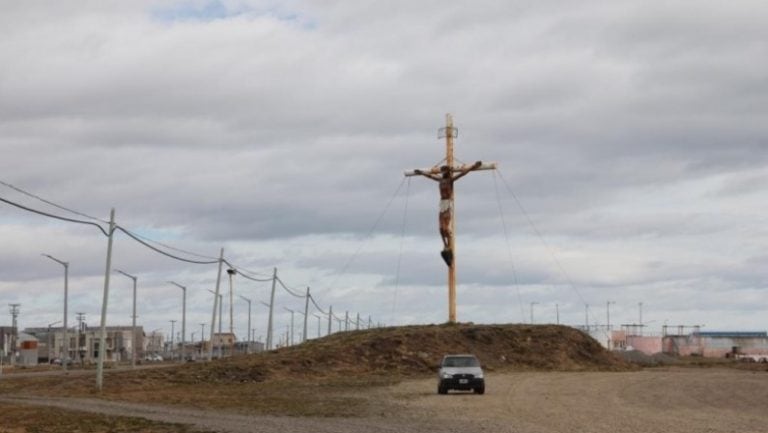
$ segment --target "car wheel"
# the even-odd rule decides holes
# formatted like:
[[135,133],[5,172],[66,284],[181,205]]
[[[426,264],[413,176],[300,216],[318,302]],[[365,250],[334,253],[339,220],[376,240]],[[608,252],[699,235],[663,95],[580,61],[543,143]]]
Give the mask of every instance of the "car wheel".
[[485,387],[483,386],[474,389],[474,392],[481,395],[485,393]]

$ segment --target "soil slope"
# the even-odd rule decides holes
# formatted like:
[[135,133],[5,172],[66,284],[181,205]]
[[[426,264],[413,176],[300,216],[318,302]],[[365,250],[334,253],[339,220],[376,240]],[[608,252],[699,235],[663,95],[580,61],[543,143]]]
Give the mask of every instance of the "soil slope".
[[585,334],[570,327],[550,325],[486,325],[459,324],[455,325],[429,325],[383,328],[339,333],[299,345],[254,355],[235,357],[209,363],[188,364],[180,368],[142,371],[140,375],[162,375],[165,380],[178,383],[223,382],[258,382],[289,377],[327,377],[373,375],[392,376],[415,376],[435,371],[443,355],[450,353],[471,353],[476,355],[487,370],[515,370],[568,371],[591,370],[614,371],[631,369],[630,365],[603,349],[601,345]]

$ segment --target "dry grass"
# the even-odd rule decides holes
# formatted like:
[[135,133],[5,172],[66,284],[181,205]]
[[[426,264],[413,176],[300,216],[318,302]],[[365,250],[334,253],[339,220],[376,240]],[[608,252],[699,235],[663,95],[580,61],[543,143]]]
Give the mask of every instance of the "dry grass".
[[106,432],[113,433],[136,432],[171,433],[183,433],[197,431],[186,425],[155,422],[137,418],[104,416],[85,413],[73,412],[56,409],[0,403],[0,433],[97,433]]

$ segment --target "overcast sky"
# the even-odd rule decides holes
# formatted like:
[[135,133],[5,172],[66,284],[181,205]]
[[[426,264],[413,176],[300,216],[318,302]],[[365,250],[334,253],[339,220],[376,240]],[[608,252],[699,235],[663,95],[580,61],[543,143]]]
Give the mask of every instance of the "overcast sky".
[[[403,170],[432,166],[445,156],[437,131],[451,112],[459,130],[455,155],[462,161],[496,161],[501,170],[472,173],[457,183],[458,320],[497,323],[530,321],[532,302],[535,323],[555,322],[558,304],[562,323],[582,325],[588,303],[590,324],[606,323],[606,303],[611,300],[611,324],[638,323],[641,301],[644,322],[655,332],[664,324],[705,325],[705,330],[765,330],[768,305],[768,121],[768,4],[763,1],[545,1],[338,1],[316,2],[288,1],[0,1],[0,180],[68,208],[106,220],[114,206],[118,225],[165,244],[215,258],[223,247],[228,261],[268,277],[274,266],[285,283],[302,291],[308,285],[321,305],[389,324],[438,323],[447,320],[446,268],[439,256],[436,183],[424,178],[403,179]],[[63,267],[41,256],[45,252],[70,263],[70,325],[76,312],[86,312],[89,325],[99,324],[107,240],[95,227],[55,221],[2,203],[0,209],[0,325],[11,324],[6,304],[21,303],[20,326],[44,326],[62,319]],[[210,318],[216,266],[185,263],[159,255],[120,233],[115,236],[113,266],[139,276],[139,322],[148,330],[170,331],[169,320],[181,320],[181,292],[169,280],[188,286],[187,338]],[[130,324],[130,279],[112,275],[108,324]],[[0,184],[2,198],[54,214],[84,219]],[[235,294],[268,302],[270,285],[235,278]],[[277,330],[284,330],[291,317],[283,308],[303,309],[302,301],[278,290]],[[246,335],[246,302],[235,302],[235,328],[241,339]],[[256,337],[266,335],[266,307],[253,305]]]

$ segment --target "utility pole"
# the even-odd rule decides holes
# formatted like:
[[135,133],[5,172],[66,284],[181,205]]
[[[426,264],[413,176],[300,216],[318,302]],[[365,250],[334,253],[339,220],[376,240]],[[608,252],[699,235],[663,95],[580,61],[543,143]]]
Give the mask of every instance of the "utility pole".
[[328,321],[328,330],[327,335],[331,335],[332,333],[332,329],[333,311],[332,306],[333,305],[329,306]]
[[116,268],[114,271],[132,279],[133,283],[133,287],[132,298],[133,302],[132,307],[132,362],[132,368],[135,368],[136,364],[137,341],[136,330],[136,303],[137,295],[136,291],[137,287],[137,277]]
[[58,259],[46,254],[41,254],[44,256],[60,264],[64,267],[65,276],[64,281],[64,294],[63,339],[62,346],[64,353],[60,358],[62,361],[62,367],[63,371],[67,371],[67,361],[69,357],[68,330],[68,323],[67,319],[68,315],[68,269],[69,263]]
[[531,324],[534,324],[534,305],[536,305],[539,303],[537,302],[530,302],[530,320]]
[[610,301],[609,299],[606,303],[606,312],[607,320],[606,324],[607,334],[607,346],[608,350],[611,350],[611,335],[610,314],[610,306],[611,304],[615,304],[615,301]]
[[80,352],[80,333],[84,331],[83,327],[83,323],[85,320],[86,313],[80,312],[76,312],[76,318],[78,322],[78,326],[76,334],[76,353],[78,362],[82,364],[83,358]]
[[359,330],[360,328],[360,315],[361,314],[357,313],[356,318],[356,328],[354,329]]
[[201,344],[200,355],[202,358],[204,351],[204,347],[205,325],[207,324],[203,323],[200,323],[201,327]]
[[239,295],[240,297],[248,303],[248,325],[247,329],[248,331],[248,335],[246,349],[246,354],[250,354],[251,338],[252,338],[251,329],[251,299],[246,298],[241,295]]
[[232,268],[228,268],[227,273],[229,277],[229,297],[230,315],[229,320],[230,318],[229,329],[230,333],[234,335],[233,318],[233,280],[235,273],[236,275],[236,270]]
[[589,330],[589,304],[585,303],[585,330],[588,334]]
[[267,335],[267,350],[272,350],[273,346],[273,314],[275,293],[277,277],[277,270],[276,266],[273,270],[273,274],[271,290],[270,301],[268,306],[269,308],[268,322]]
[[[220,253],[220,257],[218,261],[218,268],[217,279],[215,288],[214,305],[213,303],[212,319],[210,329],[210,336],[211,346],[209,350],[208,360],[211,361],[213,358],[213,350],[214,328],[216,320],[216,315],[217,303],[219,299],[220,286],[222,269],[224,260],[224,250],[225,249],[221,248]],[[221,320],[220,316],[218,320]]]
[[[223,358],[223,350],[222,323],[221,318],[222,320],[222,314],[223,294],[218,294],[218,304],[219,308],[218,323],[219,338],[216,345],[219,358]],[[216,295],[216,292],[211,290],[207,290],[212,294]],[[215,327],[216,323],[214,319],[212,327]],[[213,344],[213,338],[210,343]]]
[[170,280],[169,283],[181,289],[183,293],[182,310],[182,322],[181,341],[180,362],[184,363],[185,359],[185,337],[186,329],[185,331],[186,323],[186,287]]
[[175,352],[175,347],[174,343],[175,343],[174,337],[175,335],[174,330],[174,326],[177,321],[178,320],[170,320],[171,325],[171,358],[172,362],[174,360]]
[[303,325],[302,342],[305,342],[307,339],[307,333],[308,313],[309,315],[308,310],[310,298],[310,288],[308,287],[307,286],[305,298],[305,303],[304,320]]
[[317,325],[318,323],[317,330],[317,338],[319,339],[321,336],[321,324],[322,316],[316,314],[312,314],[318,319]]
[[485,164],[480,161],[470,164],[454,165],[454,139],[458,134],[458,130],[454,126],[451,114],[446,114],[446,127],[438,129],[438,138],[446,137],[446,155],[443,166],[437,165],[431,168],[422,170],[417,169],[405,172],[405,176],[413,176],[420,175],[439,182],[441,199],[439,219],[440,223],[440,232],[443,242],[443,249],[440,253],[448,267],[448,322],[456,323],[456,259],[454,204],[454,182],[472,171],[485,170],[492,170],[496,168],[496,163]]
[[[10,313],[12,317],[12,326],[13,332],[11,346],[11,356],[10,365],[13,366],[15,365],[16,351],[17,342],[18,338],[18,330],[17,319],[20,311],[19,310],[20,304],[9,304],[10,308]],[[64,364],[63,360],[61,364]],[[66,336],[66,330],[65,333]]]
[[290,312],[291,314],[290,334],[289,344],[292,346],[294,343],[294,310],[288,309],[287,307],[283,307],[285,310]]
[[108,235],[108,243],[106,261],[103,296],[100,325],[99,348],[97,366],[97,389],[101,392],[103,388],[103,373],[104,361],[106,357],[106,321],[108,301],[112,251],[115,226],[115,209],[111,208]]
[[345,312],[345,326],[344,330],[347,331],[349,331],[349,314],[348,310],[346,311]]

